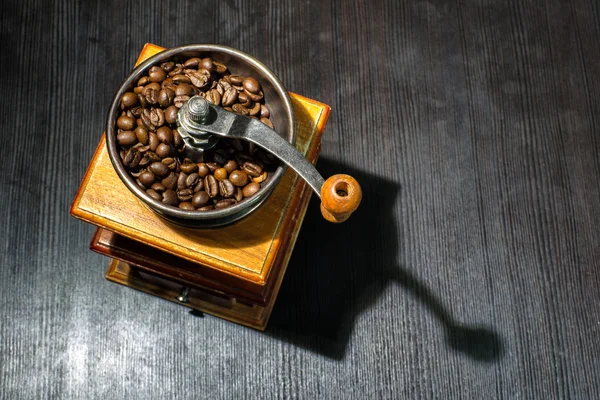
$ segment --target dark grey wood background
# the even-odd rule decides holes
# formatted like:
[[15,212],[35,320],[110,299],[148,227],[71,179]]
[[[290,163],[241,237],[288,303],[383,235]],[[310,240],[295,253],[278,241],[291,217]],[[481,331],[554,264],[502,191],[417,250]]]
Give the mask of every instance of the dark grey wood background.
[[[301,399],[456,398],[600,398],[600,159],[600,3],[594,0],[316,1],[25,1],[0,4],[1,159],[0,390],[1,399],[297,398]],[[332,114],[326,129],[319,168],[326,175],[345,171],[355,175],[364,187],[363,207],[345,224],[335,227],[321,220],[316,199],[312,201],[267,332],[261,333],[209,316],[201,318],[176,305],[105,281],[106,258],[87,250],[94,228],[69,216],[68,209],[103,130],[109,102],[146,41],[169,47],[189,43],[221,43],[249,52],[271,67],[290,90],[332,105]]]

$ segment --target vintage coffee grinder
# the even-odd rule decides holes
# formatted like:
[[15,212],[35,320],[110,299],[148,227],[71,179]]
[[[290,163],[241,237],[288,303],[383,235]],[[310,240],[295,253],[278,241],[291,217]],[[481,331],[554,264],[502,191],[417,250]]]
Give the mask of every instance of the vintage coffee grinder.
[[[143,49],[136,68],[119,89],[109,112],[106,134],[102,138],[71,207],[71,215],[98,226],[91,243],[91,249],[113,258],[106,274],[107,279],[253,328],[264,329],[268,320],[313,191],[321,197],[321,210],[324,217],[331,222],[343,222],[358,207],[361,197],[360,185],[349,175],[336,175],[324,181],[313,165],[318,157],[321,135],[329,114],[329,106],[288,92],[269,69],[252,57],[235,49],[214,45],[189,45],[166,50],[148,43]],[[253,76],[259,80],[271,112],[274,130],[257,120],[235,114],[213,105],[200,96],[194,96],[181,107],[177,116],[177,128],[185,143],[186,157],[198,160],[222,137],[248,141],[263,148],[283,162],[263,183],[258,193],[230,207],[203,212],[184,210],[167,205],[148,196],[126,171],[118,152],[115,128],[121,98],[149,68],[174,57],[209,57],[226,65],[237,74]]]

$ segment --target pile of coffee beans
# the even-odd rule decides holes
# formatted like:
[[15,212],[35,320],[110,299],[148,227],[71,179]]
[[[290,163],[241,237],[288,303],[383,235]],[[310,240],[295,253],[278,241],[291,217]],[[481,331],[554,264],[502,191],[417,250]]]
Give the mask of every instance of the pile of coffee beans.
[[193,57],[185,60],[173,60],[151,67],[146,75],[141,77],[132,91],[124,93],[121,99],[122,114],[117,119],[117,142],[122,162],[136,182],[150,197],[167,205],[187,210],[206,211],[228,207],[256,194],[280,163],[273,156],[249,142],[221,138],[216,147],[204,152],[204,162],[196,163],[185,157],[185,144],[177,130],[176,118],[179,110],[193,95],[200,95],[214,104],[236,113],[258,119],[269,127],[273,128],[260,84],[254,77],[230,73],[226,65],[210,59]]

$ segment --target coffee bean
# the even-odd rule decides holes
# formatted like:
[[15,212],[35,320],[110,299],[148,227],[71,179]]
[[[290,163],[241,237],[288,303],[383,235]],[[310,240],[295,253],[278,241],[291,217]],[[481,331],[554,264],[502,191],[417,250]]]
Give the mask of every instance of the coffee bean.
[[255,78],[251,77],[248,77],[244,79],[242,83],[244,87],[248,92],[253,93],[259,93],[261,88],[259,83]]
[[194,57],[185,61],[183,65],[186,68],[191,68],[198,67],[201,61],[201,59],[196,57]]
[[219,193],[219,186],[217,181],[213,175],[207,175],[204,179],[204,187],[206,192],[209,196],[211,198],[215,198]]
[[188,187],[186,185],[187,174],[186,174],[182,172],[178,175],[177,184],[176,186],[178,190],[186,189],[184,188]]
[[155,82],[162,82],[166,77],[166,73],[161,67],[157,66],[152,66],[154,67],[151,67],[148,73],[148,74],[150,81]]
[[249,181],[248,175],[244,171],[236,170],[230,174],[229,179],[234,185],[238,187],[242,187],[246,185]]
[[252,180],[255,182],[260,183],[266,180],[268,176],[267,172],[265,171],[263,171],[262,174],[257,177],[253,177]]
[[218,209],[220,209],[228,207],[233,205],[236,204],[236,200],[234,199],[224,199],[219,201],[215,204],[215,208]]
[[117,134],[117,141],[119,145],[124,146],[130,146],[136,143],[137,142],[137,138],[134,132],[132,131],[124,131]]
[[218,163],[212,162],[208,162],[210,163],[206,163],[206,165],[209,169],[211,173],[214,173],[218,168],[219,170],[220,166]]
[[156,176],[163,177],[167,176],[170,172],[167,166],[160,162],[153,162],[148,168],[148,170],[155,174]]
[[152,184],[151,189],[159,193],[161,193],[168,189],[160,182],[154,182],[156,183]]
[[152,189],[148,189],[146,192],[149,196],[155,200],[160,201],[162,201],[162,195],[158,193],[154,190]]
[[193,188],[196,192],[195,187],[197,186],[198,182],[201,182],[201,180],[198,174],[199,173],[194,172],[190,174],[189,174],[186,179],[185,184],[186,187]]
[[249,95],[246,92],[242,92],[238,94],[238,100],[241,105],[247,108],[248,107],[251,105],[252,101]]
[[221,102],[221,97],[217,90],[215,89],[211,89],[211,90],[207,92],[205,98],[210,102],[215,105],[219,105]]
[[237,163],[233,160],[228,160],[224,165],[224,167],[228,173],[229,174],[238,168],[238,167]]
[[156,149],[156,151],[155,151],[158,156],[162,158],[168,157],[171,151],[171,147],[168,145],[164,143],[160,143]]
[[184,162],[180,167],[182,172],[184,172],[187,174],[189,174],[198,171],[198,165],[190,161],[186,162]]
[[[133,158],[130,163],[129,166],[132,169],[137,167],[143,156],[141,152],[137,151],[136,151]],[[134,150],[133,148],[130,150]]]
[[[162,179],[161,183],[168,189],[174,190],[176,187],[178,177],[176,173],[172,172],[169,172],[168,176],[167,176],[163,179]],[[167,167],[167,171],[169,171],[168,169]]]
[[235,198],[238,202],[242,200],[244,198],[242,188],[238,187],[237,186],[236,191]]
[[203,191],[204,191],[204,180],[200,178],[199,178],[197,183],[196,184],[193,188],[194,192]]
[[263,92],[261,91],[260,91],[257,93],[253,93],[246,90],[243,92],[248,95],[248,96],[251,101],[258,102],[262,100],[263,96]]
[[130,131],[128,130],[133,130],[135,126],[135,119],[127,116],[122,116],[117,119],[117,127],[123,130]]
[[195,207],[189,202],[185,201],[180,203],[179,203],[178,207],[183,210],[187,210],[191,211],[195,210]]
[[141,116],[141,120],[144,126],[150,131],[154,131],[156,130],[156,126],[152,123],[151,116],[151,112],[148,108],[144,109]]
[[190,201],[192,198],[194,194],[193,190],[191,189],[185,188],[177,191],[177,196],[180,201]]
[[269,118],[263,118],[265,117],[261,118],[260,117],[260,121],[272,129],[274,129],[274,127],[272,123]]
[[179,110],[175,105],[171,105],[166,109],[164,113],[166,122],[171,125],[175,124],[177,120],[177,114]]
[[229,87],[229,88],[225,90],[222,96],[221,103],[224,106],[230,106],[234,104],[237,101],[238,97],[238,93],[236,89],[232,87]]
[[153,125],[157,128],[161,126],[165,123],[164,112],[162,109],[158,108],[152,108],[150,114],[150,120]]
[[210,72],[208,76],[204,74],[199,71],[192,71],[187,74],[187,76],[192,84],[196,87],[199,88],[203,88],[207,86],[209,82],[210,74]]
[[142,172],[138,179],[143,185],[147,187],[151,187],[154,183],[155,177],[154,173],[150,171],[146,171]]
[[182,95],[180,96],[176,96],[174,99],[174,104],[177,108],[181,108],[190,98],[191,97],[186,95]]
[[243,189],[243,193],[244,197],[250,197],[257,193],[260,189],[260,184],[255,182],[253,182],[246,185]]
[[145,127],[141,126],[137,126],[135,130],[135,135],[138,141],[144,145],[148,145],[149,143],[149,138],[148,131]]
[[247,115],[249,114],[249,110],[241,104],[237,103],[232,106],[233,113],[234,112],[240,115]]
[[229,76],[229,78],[230,82],[235,85],[241,85],[244,79],[245,78],[241,75],[237,74],[233,74]]
[[243,163],[242,168],[248,175],[252,177],[256,177],[261,175],[263,171],[261,166],[255,162],[247,161]]
[[253,107],[249,110],[249,115],[251,116],[255,116],[259,114],[261,109],[261,104],[257,102],[255,102]]
[[205,177],[211,172],[206,163],[199,163],[198,166],[198,171],[197,171],[200,177],[203,178]]
[[219,181],[219,192],[222,197],[227,198],[233,197],[236,193],[236,188],[231,181],[227,179],[224,179]]
[[178,131],[179,130],[174,129],[173,131],[172,129],[173,137],[173,143],[175,146],[175,147],[179,149],[180,148],[184,145],[184,142]]
[[204,69],[210,72],[213,72],[214,69],[213,62],[210,58],[204,58],[200,61],[199,68],[200,68]]
[[129,168],[135,156],[138,152],[137,149],[133,148],[131,148],[126,152],[124,157],[123,158],[123,164]]
[[202,212],[206,211],[210,211],[214,209],[214,206],[210,205],[206,205],[206,206],[201,207],[197,209],[197,211],[201,211]]
[[175,63],[171,61],[168,61],[161,64],[161,68],[166,72],[168,73],[169,72],[175,67]]
[[173,76],[172,79],[175,84],[187,84],[191,83],[191,81],[189,77],[185,75],[181,74],[180,74]]
[[151,82],[148,76],[142,76],[138,81],[137,86],[144,86]]
[[227,69],[226,65],[216,61],[211,62],[213,63],[214,72],[215,72],[218,74],[224,74],[227,70]]
[[263,104],[261,104],[260,118],[268,118],[270,115],[270,113],[267,107]]
[[167,88],[162,88],[164,89],[161,89],[158,95],[158,102],[161,107],[165,108],[169,107],[172,103],[174,99],[176,93],[172,90]]
[[161,127],[157,129],[156,134],[158,138],[161,142],[166,144],[169,145],[173,143],[173,135],[172,131],[169,127],[165,126],[161,126]]
[[210,198],[208,194],[204,191],[199,191],[193,195],[192,200],[191,202],[194,207],[199,208],[204,206],[209,202]]
[[162,193],[162,202],[168,205],[175,206],[177,206],[179,202],[176,193],[171,189],[169,189]]
[[186,83],[182,83],[177,86],[175,90],[175,96],[193,96],[194,94],[194,89],[192,85]]
[[134,107],[139,103],[137,95],[133,92],[128,92],[124,93],[121,99],[121,108],[124,109],[130,109]]
[[157,136],[156,133],[152,132],[149,132],[148,134],[149,138],[148,143],[150,147],[150,150],[154,152],[157,148],[160,143],[160,141]]

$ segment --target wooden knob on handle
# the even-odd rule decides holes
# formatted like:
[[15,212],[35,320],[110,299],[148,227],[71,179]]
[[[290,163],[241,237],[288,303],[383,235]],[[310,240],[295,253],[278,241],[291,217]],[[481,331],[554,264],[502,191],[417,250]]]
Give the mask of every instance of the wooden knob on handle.
[[348,175],[342,174],[337,174],[327,179],[324,183],[321,190],[321,204],[320,206],[323,217],[330,222],[339,223],[345,221],[358,207],[362,198],[362,191],[360,186],[354,178]]

